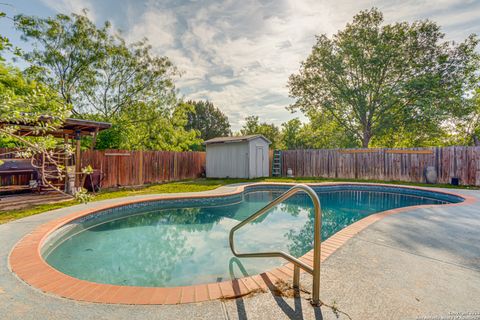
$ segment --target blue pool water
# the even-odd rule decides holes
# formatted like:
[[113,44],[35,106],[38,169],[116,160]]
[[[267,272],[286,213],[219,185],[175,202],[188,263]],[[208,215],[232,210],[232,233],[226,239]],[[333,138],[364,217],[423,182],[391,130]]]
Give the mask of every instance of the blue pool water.
[[[250,188],[243,194],[229,197],[150,202],[106,210],[75,221],[57,230],[46,242],[42,249],[43,256],[49,264],[64,273],[80,279],[101,283],[121,285],[165,287],[198,284],[225,280],[250,274],[256,274],[281,265],[286,261],[276,258],[262,258],[234,259],[229,247],[228,234],[232,227],[274,199],[287,189],[279,187]],[[343,228],[371,214],[389,209],[422,204],[441,204],[461,201],[454,197],[431,192],[404,190],[400,188],[388,188],[349,186],[315,188],[321,201],[323,214],[322,239],[327,238]],[[312,249],[313,233],[313,213],[311,200],[305,194],[299,194],[271,210],[268,214],[237,232],[235,240],[239,252],[275,251],[283,250],[298,257]]]

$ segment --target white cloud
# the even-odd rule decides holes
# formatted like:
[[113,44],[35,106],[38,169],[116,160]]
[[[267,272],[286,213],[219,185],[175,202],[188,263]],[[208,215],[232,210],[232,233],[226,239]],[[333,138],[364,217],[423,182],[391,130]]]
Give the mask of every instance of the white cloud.
[[175,36],[175,26],[177,22],[176,17],[173,13],[156,10],[148,10],[138,17],[130,17],[134,22],[126,34],[127,35],[126,40],[130,42],[135,42],[147,38],[149,39],[149,43],[153,46],[156,51],[163,52],[174,46]]
[[88,10],[87,16],[94,21],[96,21],[95,7],[94,7],[93,3],[87,0],[41,0],[43,3],[52,9],[60,13],[70,13],[72,12],[77,14],[82,13],[83,8]]
[[[244,12],[229,11],[226,18],[211,19],[208,24],[204,21],[207,8],[197,14],[198,20],[189,21],[190,28],[186,32],[183,38],[190,41],[183,46],[195,44],[195,48],[208,53],[206,57],[212,57],[208,73],[214,86],[221,86],[220,90],[203,91],[190,94],[191,98],[207,97],[216,104],[222,107],[227,114],[232,114],[236,111],[235,116],[231,118],[234,128],[238,129],[246,116],[256,114],[267,120],[279,124],[293,117],[284,109],[291,101],[288,97],[287,81],[290,74],[297,71],[301,60],[305,58],[314,42],[314,34],[321,32],[331,33],[335,31],[330,22],[329,11],[325,6],[312,1],[303,3],[292,1],[283,3],[283,11],[276,14],[267,10],[260,15],[255,3],[249,12],[258,12],[243,22],[251,32],[237,32],[238,20],[245,19]],[[218,69],[231,69],[231,76],[215,75]],[[223,11],[231,4],[227,3],[224,8],[215,7],[214,11]],[[223,35],[223,41],[215,41],[217,35]],[[240,84],[228,85],[229,79]]]

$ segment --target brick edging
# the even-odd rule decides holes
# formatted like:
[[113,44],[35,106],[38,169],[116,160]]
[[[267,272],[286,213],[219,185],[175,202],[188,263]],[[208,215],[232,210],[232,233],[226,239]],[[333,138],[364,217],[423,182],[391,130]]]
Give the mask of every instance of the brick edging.
[[[102,205],[53,220],[40,226],[20,240],[14,247],[9,256],[10,269],[21,279],[28,284],[46,293],[70,299],[98,303],[125,304],[174,304],[198,302],[220,299],[228,299],[248,294],[254,291],[271,289],[278,281],[286,281],[292,278],[293,272],[293,265],[289,263],[261,274],[223,282],[169,288],[151,287],[122,286],[96,283],[78,279],[65,274],[55,269],[45,262],[40,253],[41,248],[45,240],[51,233],[69,222],[98,211],[135,203],[151,201],[218,197],[234,195],[241,193],[249,186],[274,185],[295,185],[295,183],[254,183],[238,186],[234,191],[215,194],[203,194],[170,196],[166,195],[126,201],[119,203]],[[345,243],[359,232],[378,220],[390,215],[419,208],[438,207],[438,205],[420,205],[399,208],[372,214],[344,228],[322,242],[321,251],[321,262],[326,259]],[[433,190],[429,188],[393,185],[397,187],[425,190],[452,195],[463,198],[464,202],[447,204],[440,206],[454,206],[471,204],[477,200],[473,197],[449,192]],[[348,183],[337,182],[333,183],[307,183],[312,186],[323,185],[338,185],[342,184],[376,186],[393,186],[388,184]],[[299,258],[309,265],[313,265],[313,250]]]

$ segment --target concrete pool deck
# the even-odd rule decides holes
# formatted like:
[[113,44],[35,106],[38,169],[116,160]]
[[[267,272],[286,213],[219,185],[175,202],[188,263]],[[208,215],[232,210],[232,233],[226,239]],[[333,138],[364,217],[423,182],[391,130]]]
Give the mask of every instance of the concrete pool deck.
[[[322,265],[321,297],[324,302],[335,305],[354,319],[397,319],[457,315],[463,313],[465,319],[479,319],[480,313],[480,202],[458,206],[413,208],[399,214],[388,216],[363,230],[334,252]],[[100,205],[95,203],[62,209],[0,225],[0,319],[44,319],[48,318],[69,319],[103,318],[154,319],[194,318],[225,319],[328,319],[336,317],[329,308],[311,308],[306,298],[292,298],[280,297],[268,292],[238,299],[220,300],[183,305],[157,305],[145,306],[96,304],[69,300],[45,294],[20,281],[8,268],[8,255],[15,243],[38,226],[55,218],[65,216],[82,209]],[[441,191],[450,191],[480,199],[480,191],[437,189]],[[235,187],[223,187],[203,194],[215,194],[219,192],[227,192]],[[304,274],[301,285],[310,289],[310,276]],[[118,199],[103,201],[102,203],[115,203]],[[145,199],[149,196],[134,197]]]

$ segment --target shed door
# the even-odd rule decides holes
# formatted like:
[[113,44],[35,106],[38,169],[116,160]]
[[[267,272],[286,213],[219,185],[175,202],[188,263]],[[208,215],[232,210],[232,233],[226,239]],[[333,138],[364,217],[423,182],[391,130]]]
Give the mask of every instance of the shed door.
[[262,177],[263,175],[263,164],[264,158],[263,149],[265,149],[261,146],[257,146],[256,149],[256,177]]

